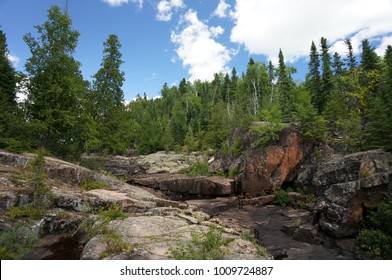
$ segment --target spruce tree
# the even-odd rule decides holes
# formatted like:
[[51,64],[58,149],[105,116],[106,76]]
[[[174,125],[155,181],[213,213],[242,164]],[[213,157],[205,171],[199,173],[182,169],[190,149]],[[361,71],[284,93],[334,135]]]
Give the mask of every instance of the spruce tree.
[[323,37],[321,39],[321,50],[322,54],[321,55],[322,65],[321,86],[321,90],[320,95],[316,102],[316,106],[320,114],[324,109],[325,105],[327,102],[334,88],[333,79],[333,74],[331,68],[331,58],[329,52],[329,47],[327,43],[327,39]]
[[319,100],[321,95],[321,77],[319,68],[320,66],[319,54],[317,50],[317,48],[314,42],[315,41],[312,41],[308,66],[309,72],[306,77],[306,82],[308,90],[309,90],[312,101],[312,102],[319,112],[320,112],[322,108],[320,108]]
[[279,55],[278,78],[277,85],[278,87],[280,107],[282,112],[283,120],[286,121],[290,121],[291,116],[293,108],[292,103],[292,92],[294,87],[294,83],[292,79],[291,74],[288,68],[285,64],[282,50],[279,51]]
[[379,58],[375,51],[374,47],[371,46],[368,39],[364,39],[362,42],[362,47],[361,62],[361,66],[364,71],[368,71],[377,70],[379,65]]
[[350,72],[353,72],[356,67],[356,61],[352,46],[351,39],[347,38],[344,42],[346,45],[348,50],[347,55],[347,60],[346,58],[348,69],[349,67]]

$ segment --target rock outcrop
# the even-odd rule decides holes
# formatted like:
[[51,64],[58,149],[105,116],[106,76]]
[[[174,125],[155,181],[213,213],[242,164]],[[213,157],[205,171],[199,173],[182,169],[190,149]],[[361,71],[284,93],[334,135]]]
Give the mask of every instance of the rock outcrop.
[[167,173],[175,174],[187,169],[193,164],[198,161],[205,160],[204,158],[196,153],[189,155],[178,154],[171,152],[159,152],[148,155],[128,157],[120,156],[93,156],[95,155],[83,156],[82,165],[95,170],[104,170],[114,175],[114,176],[123,178],[127,180],[136,175],[146,174]]
[[[76,254],[81,254],[81,259],[168,259],[168,248],[174,248],[180,242],[185,242],[191,239],[193,232],[206,232],[212,225],[219,226],[211,220],[209,215],[199,210],[197,206],[189,206],[184,202],[166,200],[142,187],[129,184],[77,165],[45,156],[45,170],[48,176],[44,183],[50,189],[53,206],[38,220],[31,220],[23,222],[40,238],[39,247],[26,258],[39,259],[74,258]],[[29,178],[28,163],[35,158],[35,154],[15,154],[0,150],[0,229],[7,230],[16,223],[6,215],[8,209],[30,203],[34,198],[34,191]],[[269,256],[260,256],[256,245],[240,238],[240,233],[225,227],[223,231],[223,238],[232,241],[223,249],[225,259],[265,259]],[[231,194],[233,181],[210,177],[212,178],[194,178],[194,192],[209,193]],[[82,229],[81,223],[98,216],[97,213],[116,205],[122,212],[125,219],[114,219],[109,222],[101,219],[95,220],[94,224],[84,224],[97,232],[91,236]],[[82,188],[86,180],[100,183],[100,188],[88,190]],[[172,191],[172,185],[176,185],[177,179],[162,182],[162,187]],[[186,186],[180,185],[180,190],[189,194],[189,190],[183,190]],[[105,229],[99,226],[106,222]],[[70,248],[71,244],[76,248]]]
[[149,175],[141,175],[132,177],[129,181],[130,183],[159,190],[168,196],[173,199],[180,200],[202,198],[211,198],[229,196],[235,193],[235,180],[228,178],[214,176],[210,177],[201,176],[199,177],[194,177],[178,174],[151,174]]
[[300,174],[299,181],[302,185],[309,186],[314,189],[319,195],[315,208],[315,221],[319,226],[322,231],[335,238],[348,238],[355,237],[358,233],[366,210],[376,208],[388,193],[392,193],[392,155],[381,150],[374,150],[349,155],[336,159],[322,163],[316,166],[310,166]]
[[220,157],[217,157],[210,167],[210,172],[237,170],[239,174],[237,179],[243,193],[249,196],[256,196],[262,193],[274,193],[285,181],[294,181],[296,175],[302,162],[312,146],[304,141],[297,130],[292,127],[285,127],[279,134],[279,141],[269,143],[264,147],[255,147],[254,142],[258,138],[249,131],[245,131],[238,129],[233,132],[230,139],[231,146],[237,148],[230,148],[228,154]]

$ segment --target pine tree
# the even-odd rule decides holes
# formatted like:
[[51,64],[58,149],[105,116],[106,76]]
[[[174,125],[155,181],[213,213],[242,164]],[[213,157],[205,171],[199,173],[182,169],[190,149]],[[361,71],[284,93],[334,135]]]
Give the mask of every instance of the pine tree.
[[332,66],[334,70],[334,73],[335,77],[339,77],[342,76],[343,72],[343,68],[344,64],[341,59],[341,57],[336,51],[333,56],[333,61]]

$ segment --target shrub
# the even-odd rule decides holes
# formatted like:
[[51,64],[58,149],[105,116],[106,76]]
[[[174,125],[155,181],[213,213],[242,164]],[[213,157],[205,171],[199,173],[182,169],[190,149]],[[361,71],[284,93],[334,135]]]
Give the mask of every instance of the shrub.
[[190,176],[208,176],[210,175],[208,171],[208,164],[207,162],[203,162],[199,161],[195,163],[184,173]]
[[97,189],[103,189],[108,186],[107,185],[105,182],[100,182],[87,179],[86,179],[82,182],[81,186],[83,189],[87,191]]
[[28,204],[19,206],[15,207],[8,208],[6,214],[9,218],[13,219],[26,218],[33,220],[39,220],[44,217],[46,213],[46,209],[45,209],[41,207],[35,207],[35,206],[31,204]]
[[177,260],[218,260],[223,258],[224,254],[223,250],[220,248],[224,245],[227,245],[229,241],[222,238],[222,231],[211,226],[207,233],[202,232],[195,232],[191,234],[192,238],[189,242],[185,243],[181,243],[176,246],[176,248],[169,248],[169,258]]
[[230,168],[228,172],[228,176],[230,177],[234,177],[240,174],[239,173],[239,172],[237,167],[232,167],[234,168]]
[[279,205],[283,207],[285,207],[291,202],[289,194],[285,190],[281,189],[276,193],[275,201],[274,199],[275,204]]
[[392,259],[392,200],[388,200],[390,201],[380,204],[376,211],[370,214],[368,221],[368,227],[361,230],[358,236],[358,239],[360,243],[360,249],[362,253],[369,257],[373,259]]
[[233,145],[231,146],[229,150],[234,156],[238,157],[242,154],[243,150],[243,143],[241,138],[236,138],[234,141]]
[[0,233],[0,260],[11,259],[20,260],[26,257],[30,253],[31,253],[38,241],[38,237],[30,230],[26,228],[18,227],[7,229]]
[[99,210],[99,213],[104,220],[105,221],[109,221],[119,219],[124,219],[127,217],[123,212],[119,205],[117,204],[113,205],[113,206],[106,210],[102,209]]

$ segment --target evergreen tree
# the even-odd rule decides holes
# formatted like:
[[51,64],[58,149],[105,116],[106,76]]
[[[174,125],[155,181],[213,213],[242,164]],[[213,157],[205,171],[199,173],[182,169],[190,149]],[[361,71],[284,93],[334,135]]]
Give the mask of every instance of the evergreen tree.
[[122,88],[124,80],[124,73],[120,68],[123,63],[122,56],[120,51],[121,45],[117,35],[111,34],[104,43],[103,58],[100,70],[93,76],[94,78],[91,95],[92,101],[92,108],[93,116],[98,128],[98,138],[101,143],[99,149],[111,152],[125,152],[126,150],[130,135],[130,129],[128,126],[124,102],[124,96]]
[[341,57],[336,51],[333,56],[333,61],[332,66],[334,70],[334,73],[335,77],[339,77],[343,75],[343,68],[344,64],[341,59]]
[[321,95],[321,80],[320,69],[319,71],[320,65],[319,54],[317,50],[317,48],[313,40],[312,43],[310,51],[310,58],[308,66],[309,72],[306,77],[306,83],[312,99],[312,102],[316,107],[319,112],[321,111],[320,104],[319,100]]
[[372,47],[367,39],[362,40],[362,47],[361,62],[361,66],[364,71],[367,71],[378,70],[379,62],[379,58],[375,51],[376,50]]
[[2,94],[0,96],[0,104],[2,111],[8,108],[13,110],[16,105],[16,91],[15,93],[16,85],[16,75],[15,71],[10,62],[7,56],[8,52],[5,33],[0,29],[0,89]]
[[292,79],[291,74],[288,68],[285,64],[283,54],[281,49],[279,52],[278,81],[277,82],[279,97],[280,106],[282,113],[284,122],[290,120],[293,107],[292,104],[292,91],[294,87],[294,83]]
[[13,132],[14,132],[17,119],[16,112],[18,112],[18,109],[16,101],[16,76],[15,71],[10,62],[7,56],[8,52],[6,40],[6,36],[2,30],[0,30],[0,148],[4,148],[13,149],[17,141]]
[[392,76],[392,46],[389,45],[386,50],[383,62],[382,80],[383,80],[380,91],[371,107],[369,111],[369,122],[366,128],[366,148],[383,148],[388,151],[392,151]]
[[352,46],[351,39],[347,38],[344,42],[346,45],[348,49],[347,58],[347,65],[351,73],[352,72],[353,72],[356,67],[356,61]]
[[333,76],[331,68],[331,58],[329,52],[329,46],[328,46],[326,38],[322,37],[321,40],[321,49],[322,55],[321,53],[322,66],[321,87],[321,91],[319,96],[316,100],[316,106],[320,114],[324,109],[325,105],[331,94],[334,88],[333,80]]
[[35,39],[31,33],[25,35],[24,39],[30,50],[32,55],[27,61],[25,66],[30,78],[30,93],[28,97],[29,109],[32,119],[38,122],[44,129],[37,135],[41,146],[60,157],[73,158],[78,156],[87,137],[86,132],[89,125],[85,116],[83,107],[86,94],[86,83],[83,79],[79,68],[80,64],[73,57],[77,44],[79,32],[71,29],[71,19],[57,6],[52,6],[48,12],[48,20],[43,24],[35,27],[39,37]]

